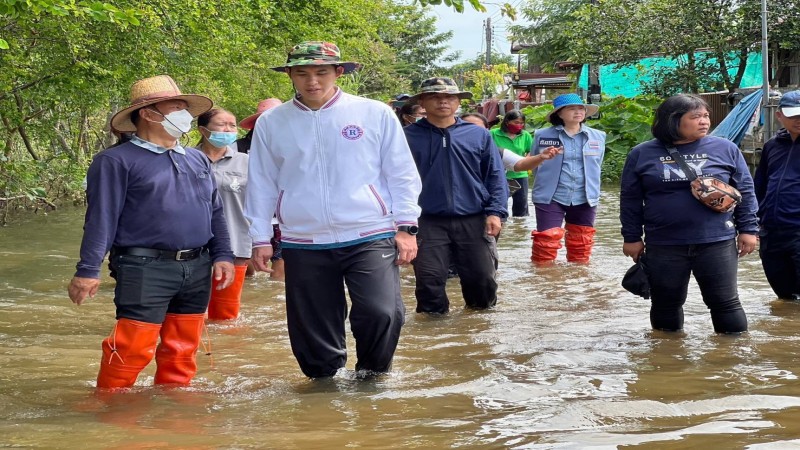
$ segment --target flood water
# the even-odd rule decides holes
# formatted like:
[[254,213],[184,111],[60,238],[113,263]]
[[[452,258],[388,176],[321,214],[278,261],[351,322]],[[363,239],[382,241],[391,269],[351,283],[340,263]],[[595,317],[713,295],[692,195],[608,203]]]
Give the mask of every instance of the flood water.
[[414,314],[413,272],[403,269],[403,291],[408,314],[391,375],[372,380],[355,380],[353,342],[347,367],[331,380],[315,381],[302,376],[291,353],[286,330],[284,286],[261,275],[246,282],[241,318],[233,324],[210,324],[211,356],[199,355],[199,372],[191,388],[164,390],[152,387],[154,364],[145,369],[132,392],[101,398],[93,394],[102,341],[114,324],[113,281],[105,274],[99,295],[81,307],[73,306],[64,289],[74,271],[82,230],[82,209],[68,209],[20,219],[0,231],[0,447],[111,449],[121,448],[272,449],[404,448],[624,449],[775,449],[800,448],[800,382],[797,377],[800,348],[800,304],[777,300],[767,285],[755,254],[740,261],[740,295],[749,318],[750,332],[740,337],[716,335],[695,283],[691,281],[684,333],[674,334],[650,331],[647,302],[624,291],[618,283],[631,261],[622,255],[617,214],[618,195],[612,186],[605,193],[599,210],[597,244],[589,266],[567,265],[563,251],[554,267],[536,268],[529,263],[532,218],[512,219],[500,237],[499,305],[492,311],[465,311],[456,279],[449,282],[453,311],[443,318]]

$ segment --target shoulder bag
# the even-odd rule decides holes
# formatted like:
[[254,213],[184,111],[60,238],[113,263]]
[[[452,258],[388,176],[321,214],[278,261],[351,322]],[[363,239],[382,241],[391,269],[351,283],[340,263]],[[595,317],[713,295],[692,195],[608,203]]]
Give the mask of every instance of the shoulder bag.
[[672,158],[681,168],[690,181],[690,186],[693,196],[703,204],[714,211],[721,213],[727,213],[732,211],[742,200],[740,192],[734,187],[729,184],[711,176],[698,176],[694,170],[685,161],[683,157],[674,146],[667,146],[667,150]]

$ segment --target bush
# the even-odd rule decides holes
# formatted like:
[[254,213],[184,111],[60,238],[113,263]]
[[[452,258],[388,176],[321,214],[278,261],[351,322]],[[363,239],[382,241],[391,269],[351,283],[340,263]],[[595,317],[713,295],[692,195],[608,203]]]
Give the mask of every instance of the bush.
[[68,201],[75,202],[83,200],[84,190],[82,186],[86,168],[81,164],[74,162],[65,154],[38,161],[30,160],[12,161],[0,155],[0,226],[5,225],[10,210],[38,210],[43,207],[47,209],[55,208],[55,201]]

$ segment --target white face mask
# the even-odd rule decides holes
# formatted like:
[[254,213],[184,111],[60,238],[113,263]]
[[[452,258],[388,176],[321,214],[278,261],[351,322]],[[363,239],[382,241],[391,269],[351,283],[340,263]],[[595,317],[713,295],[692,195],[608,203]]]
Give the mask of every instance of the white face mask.
[[193,118],[191,114],[186,110],[181,110],[179,111],[175,111],[163,116],[165,120],[160,123],[168,134],[175,138],[180,138],[183,134],[188,133],[191,129],[191,125]]

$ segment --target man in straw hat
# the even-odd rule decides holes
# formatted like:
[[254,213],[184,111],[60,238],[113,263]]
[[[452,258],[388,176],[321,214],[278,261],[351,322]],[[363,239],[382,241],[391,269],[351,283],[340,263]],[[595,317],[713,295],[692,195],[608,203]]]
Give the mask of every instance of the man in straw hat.
[[262,114],[257,120],[252,144],[245,214],[252,220],[253,260],[256,270],[265,271],[273,250],[269,243],[272,233],[271,219],[275,213],[280,224],[285,269],[287,322],[292,349],[304,374],[313,378],[333,376],[346,363],[345,320],[348,310],[345,295],[345,283],[351,300],[350,323],[356,343],[356,370],[361,374],[389,372],[404,320],[404,307],[400,292],[399,265],[408,263],[416,257],[416,231],[420,181],[399,123],[389,106],[379,102],[347,94],[335,85],[338,77],[358,69],[358,63],[341,61],[338,46],[328,42],[306,42],[293,47],[285,64],[273,69],[288,74],[297,92],[295,98]]
[[404,128],[405,133],[423,182],[419,203],[422,209],[420,220],[419,251],[414,267],[416,283],[417,312],[445,314],[449,309],[449,301],[445,290],[451,254],[459,275],[464,299],[468,307],[482,309],[495,306],[497,286],[495,279],[497,256],[493,238],[501,231],[501,219],[507,217],[508,187],[500,154],[488,130],[455,117],[461,99],[470,99],[473,94],[459,89],[451,78],[435,77],[422,81],[419,92],[407,101],[419,103],[426,111],[426,117]]
[[88,170],[87,211],[77,271],[68,288],[70,299],[78,305],[96,294],[100,283],[100,268],[107,251],[116,277],[115,301],[117,322],[111,334],[102,344],[103,355],[97,382],[97,388],[128,388],[134,384],[139,373],[156,356],[155,384],[188,385],[197,370],[195,355],[200,340],[204,313],[209,302],[212,271],[223,289],[234,277],[233,258],[221,201],[216,192],[208,159],[198,150],[182,147],[177,140],[191,128],[193,117],[210,109],[213,101],[203,96],[182,94],[171,77],[163,75],[137,81],[131,88],[131,105],[112,116],[111,127],[121,132],[134,132],[130,141],[97,154]]

